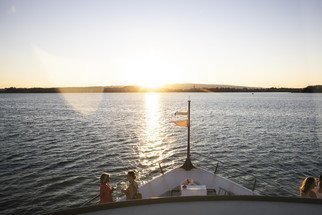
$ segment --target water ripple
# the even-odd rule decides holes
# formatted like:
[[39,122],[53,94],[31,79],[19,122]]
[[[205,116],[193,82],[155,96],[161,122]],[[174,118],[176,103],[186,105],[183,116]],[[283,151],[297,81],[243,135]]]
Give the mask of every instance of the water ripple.
[[[0,118],[0,184],[0,214],[37,214],[53,210],[80,205],[98,193],[99,187],[98,178],[103,171],[111,173],[112,184],[118,187],[116,196],[122,195],[120,191],[126,179],[126,172],[134,169],[137,173],[139,182],[143,183],[160,174],[159,162],[165,171],[182,164],[186,156],[186,145],[187,135],[185,129],[173,126],[174,112],[185,108],[188,94],[182,93],[154,94],[128,94],[76,94],[65,96],[58,94],[0,94],[0,114],[5,117]],[[192,147],[192,160],[196,165],[210,170],[214,170],[218,160],[223,161],[218,168],[218,173],[249,187],[252,183],[252,175],[258,177],[258,191],[268,195],[289,195],[285,189],[297,196],[300,180],[309,175],[316,176],[322,172],[321,152],[322,148],[322,95],[311,96],[304,94],[254,94],[241,93],[235,94],[201,93],[190,95],[192,99],[192,129],[191,133]],[[245,173],[241,173],[232,167],[242,169]]]

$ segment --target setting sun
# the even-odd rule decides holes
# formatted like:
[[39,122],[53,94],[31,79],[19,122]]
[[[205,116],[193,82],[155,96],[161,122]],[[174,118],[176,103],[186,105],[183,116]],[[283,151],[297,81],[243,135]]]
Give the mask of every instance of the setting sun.
[[152,89],[157,89],[178,79],[175,74],[176,74],[176,69],[174,64],[172,64],[165,59],[160,56],[138,55],[137,56],[129,57],[125,63],[126,66],[125,71],[128,82],[131,84],[137,85],[143,88]]

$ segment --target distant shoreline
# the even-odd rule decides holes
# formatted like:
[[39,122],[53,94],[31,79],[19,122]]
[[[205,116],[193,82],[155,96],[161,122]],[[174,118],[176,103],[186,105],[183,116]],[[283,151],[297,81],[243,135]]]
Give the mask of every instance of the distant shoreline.
[[261,88],[239,87],[216,87],[210,88],[196,87],[194,86],[190,88],[170,88],[150,89],[146,89],[135,86],[108,87],[74,87],[52,88],[37,88],[39,87],[31,88],[18,88],[12,87],[8,88],[0,89],[0,93],[130,93],[153,92],[197,92],[195,93],[202,92],[246,92],[250,93],[267,92],[278,92],[301,93],[322,93],[322,85],[318,85],[314,86],[308,86],[304,88],[277,88],[273,87],[269,88]]

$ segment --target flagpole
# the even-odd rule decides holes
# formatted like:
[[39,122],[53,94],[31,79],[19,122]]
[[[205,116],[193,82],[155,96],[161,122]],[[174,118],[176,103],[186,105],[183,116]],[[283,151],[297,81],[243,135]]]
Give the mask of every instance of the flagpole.
[[188,104],[188,117],[187,121],[188,119],[187,126],[188,131],[187,134],[188,132],[187,145],[187,157],[185,162],[182,167],[184,169],[188,171],[194,168],[195,168],[191,162],[190,157],[190,104],[191,102],[189,97]]
[[188,137],[187,142],[188,140],[187,145],[187,159],[190,159],[190,104],[191,102],[189,98],[188,103],[188,121],[187,125],[188,133]]

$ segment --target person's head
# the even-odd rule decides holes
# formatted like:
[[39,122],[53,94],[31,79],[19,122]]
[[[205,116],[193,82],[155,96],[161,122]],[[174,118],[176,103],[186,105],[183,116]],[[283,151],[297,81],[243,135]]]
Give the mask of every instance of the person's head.
[[304,179],[300,188],[300,190],[302,193],[306,193],[311,190],[315,187],[315,179],[312,177],[308,177]]
[[127,175],[127,177],[129,181],[137,179],[136,178],[136,176],[134,171],[129,171]]
[[100,176],[100,181],[101,183],[105,183],[109,182],[110,178],[110,175],[107,173],[102,173],[101,178]]

